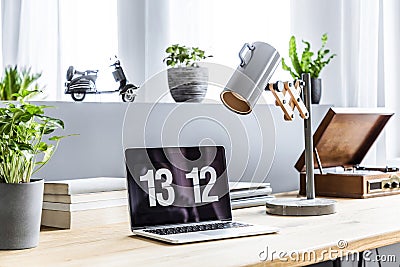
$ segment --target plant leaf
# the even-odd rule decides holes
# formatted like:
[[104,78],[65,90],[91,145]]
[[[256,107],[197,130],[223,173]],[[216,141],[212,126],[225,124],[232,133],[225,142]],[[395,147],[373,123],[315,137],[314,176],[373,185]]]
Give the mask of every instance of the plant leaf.
[[[321,71],[326,65],[330,63],[331,59],[337,55],[335,54],[329,55],[331,52],[331,50],[325,48],[328,38],[328,34],[324,33],[321,38],[321,48],[315,53],[311,51],[311,45],[309,41],[302,40],[302,42],[305,46],[301,56],[300,62],[297,53],[296,40],[294,36],[291,36],[289,43],[289,56],[292,63],[293,69],[286,65],[284,60],[282,60],[282,68],[287,71],[289,71],[293,78],[300,78],[302,73],[310,73],[312,78],[318,78]],[[326,56],[328,58],[325,60]]]
[[175,44],[166,48],[166,53],[168,53],[167,57],[163,59],[167,66],[171,67],[178,66],[196,66],[198,62],[204,59],[213,56],[209,55],[205,56],[205,51],[197,47],[187,47],[183,45]]
[[295,36],[293,36],[290,38],[289,45],[289,56],[291,60],[294,70],[297,74],[299,77],[303,72],[303,71],[300,64],[297,53],[296,40]]
[[292,70],[285,62],[283,57],[282,59],[282,66],[283,70],[289,71],[291,75],[294,78],[292,79],[296,79],[298,78],[296,73],[292,71]]
[[31,68],[21,68],[21,70],[18,69],[17,65],[6,67],[4,73],[2,80],[0,80],[0,96],[1,100],[13,100],[26,99],[42,91],[41,90],[36,82],[41,76],[41,73],[31,73]]
[[57,141],[62,139],[68,136],[53,136],[48,139],[52,141]]
[[54,145],[48,145],[47,149],[44,151],[44,155],[43,160],[42,160],[44,164],[48,162],[50,159],[54,151]]
[[48,145],[44,142],[40,142],[36,147],[39,151],[43,152],[47,150],[48,149]]
[[[32,174],[37,171],[46,164],[54,152],[59,142],[65,136],[50,136],[49,140],[43,141],[43,135],[52,133],[57,129],[64,129],[64,122],[59,119],[44,115],[44,109],[49,106],[39,106],[24,102],[21,98],[19,104],[7,103],[4,107],[0,107],[0,181],[11,183],[15,183],[28,182]],[[49,141],[56,141],[56,144],[48,144]],[[43,161],[36,160],[43,155]],[[35,170],[34,171],[34,166],[38,166]]]

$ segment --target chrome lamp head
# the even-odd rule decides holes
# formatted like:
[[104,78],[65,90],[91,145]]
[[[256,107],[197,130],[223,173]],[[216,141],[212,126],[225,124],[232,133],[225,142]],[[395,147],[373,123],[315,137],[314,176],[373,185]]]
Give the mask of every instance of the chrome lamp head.
[[268,44],[263,42],[256,42],[251,45],[247,43],[243,46],[239,53],[239,57],[241,62],[229,80],[225,88],[220,95],[221,100],[226,107],[235,112],[242,115],[249,114],[265,89],[270,79],[280,62],[281,58],[279,54],[275,48]]

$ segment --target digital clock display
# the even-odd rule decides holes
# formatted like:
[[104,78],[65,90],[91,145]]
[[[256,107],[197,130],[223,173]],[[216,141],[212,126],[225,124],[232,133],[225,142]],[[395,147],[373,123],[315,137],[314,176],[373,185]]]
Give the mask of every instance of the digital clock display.
[[138,227],[169,224],[196,222],[210,220],[218,220],[231,219],[231,214],[228,181],[226,168],[224,148],[219,146],[203,146],[199,147],[189,147],[179,148],[175,147],[159,148],[133,148],[125,150],[131,218],[132,227]]

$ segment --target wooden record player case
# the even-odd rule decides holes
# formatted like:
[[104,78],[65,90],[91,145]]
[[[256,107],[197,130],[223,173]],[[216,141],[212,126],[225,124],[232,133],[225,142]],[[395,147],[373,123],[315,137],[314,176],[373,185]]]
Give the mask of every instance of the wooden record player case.
[[[331,108],[327,113],[316,131],[313,138],[314,144],[315,191],[317,196],[325,196],[359,198],[364,198],[396,194],[400,193],[400,172],[356,171],[353,166],[359,165],[393,114],[382,109],[335,108]],[[294,167],[300,172],[300,194],[304,196],[306,191],[305,160],[304,151]],[[336,172],[335,167],[344,167],[344,171]]]

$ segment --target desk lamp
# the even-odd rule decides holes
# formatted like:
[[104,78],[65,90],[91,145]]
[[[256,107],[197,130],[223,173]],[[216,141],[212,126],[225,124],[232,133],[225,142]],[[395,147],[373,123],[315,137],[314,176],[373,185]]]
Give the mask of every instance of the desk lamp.
[[294,109],[298,110],[301,117],[304,121],[305,152],[306,172],[306,198],[279,198],[268,200],[266,204],[267,213],[278,215],[300,216],[311,215],[320,215],[331,214],[335,212],[335,201],[327,199],[315,198],[314,179],[314,163],[313,142],[311,120],[311,82],[310,73],[302,74],[301,80],[297,80],[293,82],[284,82],[268,83],[272,75],[282,59],[274,47],[266,43],[260,42],[256,42],[250,45],[246,42],[238,54],[241,61],[235,72],[234,72],[220,96],[221,100],[226,107],[232,111],[242,115],[249,114],[264,90],[268,90],[272,92],[276,100],[276,104],[281,108],[284,114],[284,119],[290,121],[294,120]]

